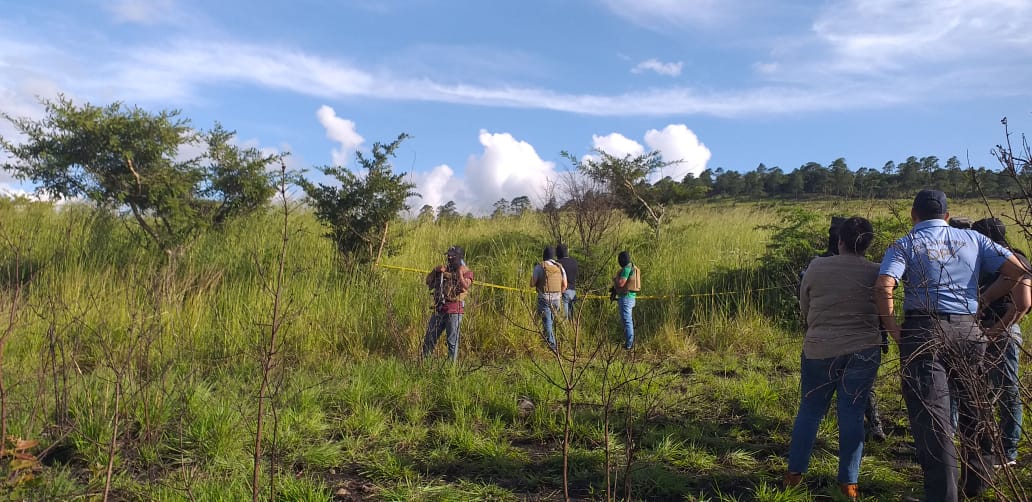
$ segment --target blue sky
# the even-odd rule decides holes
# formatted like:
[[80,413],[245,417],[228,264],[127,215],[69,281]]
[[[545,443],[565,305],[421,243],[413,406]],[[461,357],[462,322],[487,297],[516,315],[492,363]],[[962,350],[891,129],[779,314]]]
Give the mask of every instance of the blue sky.
[[[760,162],[789,171],[811,160],[825,164],[844,156],[852,168],[875,167],[913,155],[957,156],[975,166],[996,166],[988,151],[1004,138],[999,119],[1007,115],[1014,131],[1032,133],[1032,2],[1025,0],[550,0],[505,1],[381,0],[262,2],[175,0],[7,1],[0,16],[0,110],[15,116],[39,117],[37,98],[63,93],[75,100],[103,104],[117,100],[154,110],[177,107],[201,129],[218,121],[238,132],[240,143],[291,153],[290,164],[298,169],[337,163],[354,166],[353,153],[406,132],[412,136],[398,153],[396,168],[410,173],[423,197],[409,202],[415,207],[454,200],[462,211],[484,212],[499,198],[540,197],[549,180],[568,167],[559,154],[563,149],[580,156],[597,147],[618,155],[654,149],[683,162],[663,173],[677,177],[709,167],[749,171]],[[11,190],[32,190],[4,175],[0,181]],[[0,134],[11,136],[10,124],[0,122]]]

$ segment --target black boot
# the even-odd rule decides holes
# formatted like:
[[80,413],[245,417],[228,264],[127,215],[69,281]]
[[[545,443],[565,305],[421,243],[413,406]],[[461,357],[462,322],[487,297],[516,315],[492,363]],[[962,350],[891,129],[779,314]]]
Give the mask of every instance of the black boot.
[[868,437],[875,440],[875,441],[882,442],[886,440],[886,435],[883,429],[873,392],[872,394],[865,410],[865,423]]

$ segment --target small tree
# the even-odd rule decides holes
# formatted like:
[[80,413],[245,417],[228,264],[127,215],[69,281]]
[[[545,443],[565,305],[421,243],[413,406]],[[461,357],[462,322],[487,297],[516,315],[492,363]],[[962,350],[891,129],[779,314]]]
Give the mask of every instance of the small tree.
[[597,148],[595,154],[599,157],[579,160],[566,151],[560,154],[566,158],[583,174],[593,180],[602,184],[613,197],[616,206],[631,218],[648,224],[658,238],[660,234],[660,228],[665,216],[665,207],[659,200],[658,191],[648,183],[647,178],[656,171],[676,162],[664,162],[659,151],[653,151],[636,156],[628,155],[622,158],[611,155]]
[[528,196],[523,196],[515,197],[510,203],[510,210],[511,214],[518,216],[522,216],[524,213],[532,208],[532,204]]
[[509,202],[506,198],[501,198],[493,204],[493,210],[490,218],[498,218],[506,216],[509,209]]
[[[82,197],[103,207],[127,209],[150,242],[173,257],[204,230],[223,224],[232,218],[253,211],[267,202],[274,192],[267,170],[269,164],[281,160],[282,155],[265,155],[253,148],[243,149],[231,144],[235,134],[217,125],[207,133],[194,130],[178,110],[151,113],[136,107],[128,107],[119,102],[103,107],[86,104],[80,107],[61,95],[56,101],[42,100],[46,115],[39,121],[2,114],[27,140],[17,145],[8,138],[0,138],[0,147],[10,152],[14,160],[1,165],[17,177],[37,184],[37,193],[64,198]],[[206,151],[197,157],[182,159],[183,150],[199,146]]]
[[331,230],[325,235],[332,240],[342,256],[361,262],[368,262],[375,258],[385,239],[390,221],[397,217],[398,213],[408,209],[405,199],[417,195],[413,190],[414,184],[405,180],[406,173],[395,174],[390,160],[402,142],[410,136],[402,133],[392,142],[385,145],[378,142],[373,145],[371,159],[356,151],[356,158],[360,167],[368,172],[362,177],[343,167],[326,166],[318,170],[340,182],[340,187],[313,183],[303,178],[299,181],[315,210],[316,218]]
[[424,204],[420,209],[419,214],[418,212],[417,220],[422,223],[427,222],[431,222],[434,220],[434,216],[435,212],[434,207],[428,204]]
[[437,208],[437,223],[444,223],[457,221],[461,216],[454,201],[448,201],[446,204],[442,205]]

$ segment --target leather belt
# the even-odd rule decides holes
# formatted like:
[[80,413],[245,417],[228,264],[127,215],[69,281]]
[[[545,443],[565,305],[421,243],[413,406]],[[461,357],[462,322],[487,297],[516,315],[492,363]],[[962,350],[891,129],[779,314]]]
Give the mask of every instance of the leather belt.
[[970,314],[942,313],[919,310],[908,310],[903,313],[907,317],[929,317],[950,322],[955,321],[975,321],[976,317]]

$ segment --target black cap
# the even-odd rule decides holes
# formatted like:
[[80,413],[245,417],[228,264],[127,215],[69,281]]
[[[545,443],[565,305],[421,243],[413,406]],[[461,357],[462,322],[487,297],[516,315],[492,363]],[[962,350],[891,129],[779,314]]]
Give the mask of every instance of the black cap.
[[450,247],[449,247],[445,254],[450,258],[464,259],[464,249],[459,246],[455,245]]
[[912,208],[920,214],[930,216],[935,215],[940,216],[944,215],[948,212],[947,207],[946,195],[941,190],[925,189],[918,192],[914,200]]

